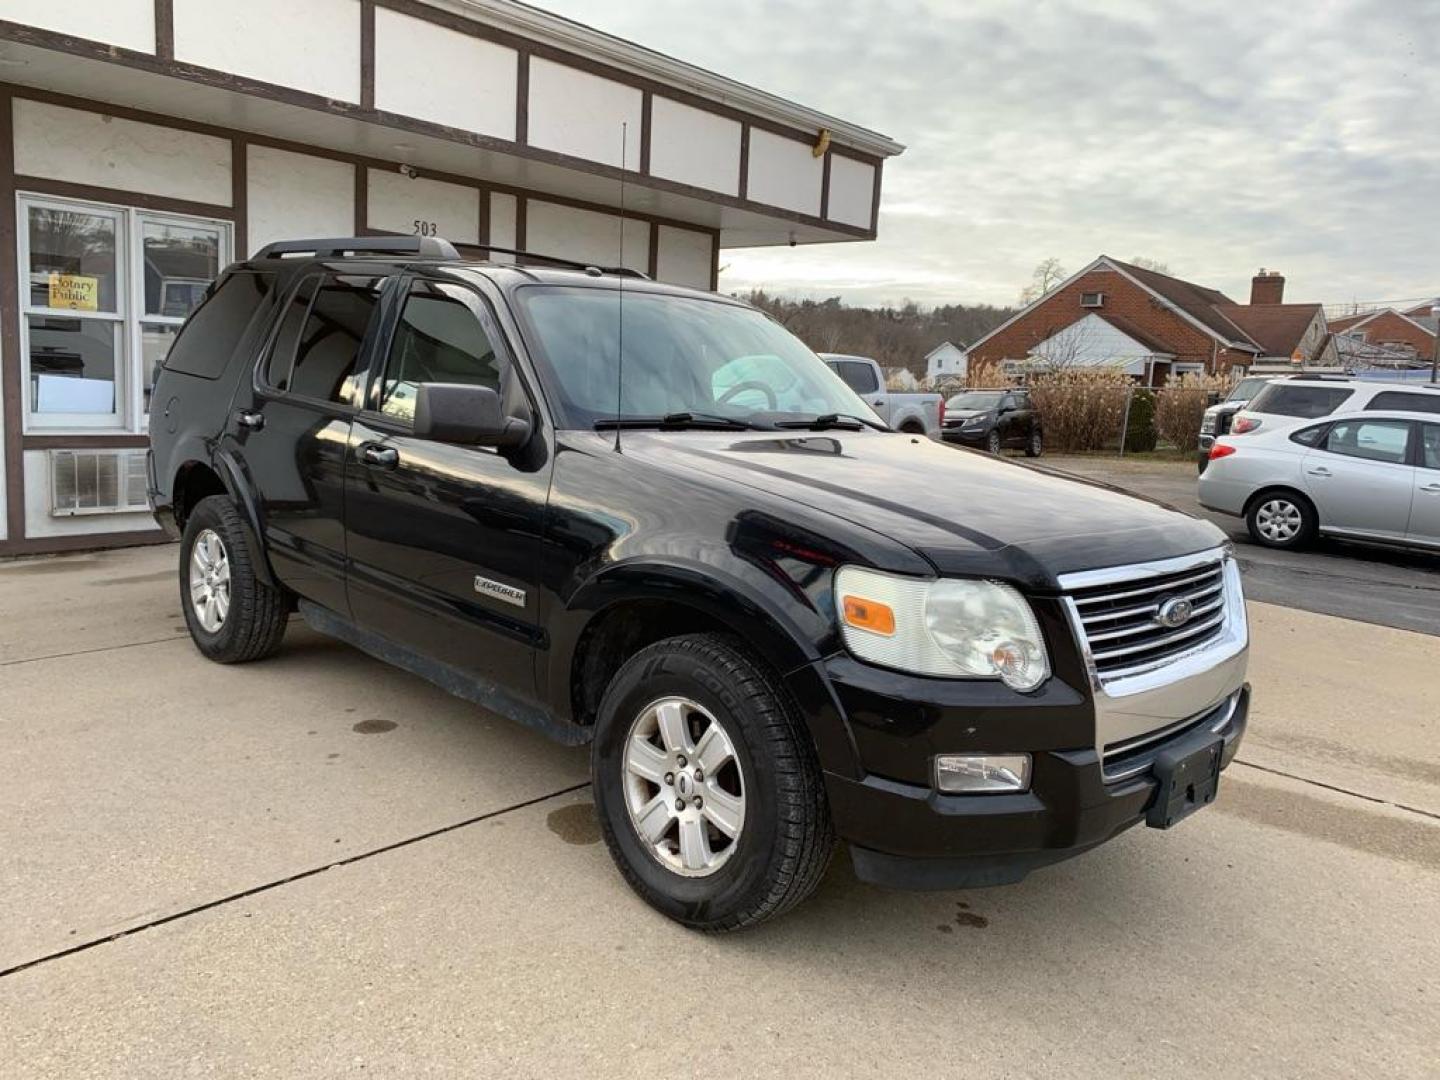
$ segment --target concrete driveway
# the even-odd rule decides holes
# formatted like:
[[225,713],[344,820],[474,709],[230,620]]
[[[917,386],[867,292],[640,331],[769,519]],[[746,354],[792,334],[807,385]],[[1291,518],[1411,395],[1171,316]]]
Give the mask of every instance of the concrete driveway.
[[557,747],[296,625],[278,658],[233,669],[204,662],[184,638],[170,547],[0,564],[0,1057],[8,1077],[613,1076],[930,1074],[948,1076],[1434,1076],[1440,1044],[1440,673],[1434,638],[1255,603],[1252,734],[1214,806],[1167,834],[1137,828],[1104,848],[1004,889],[897,895],[856,884],[842,856],[810,903],[756,932],[714,939],[687,932],[648,911],[613,872],[589,808],[585,752]]

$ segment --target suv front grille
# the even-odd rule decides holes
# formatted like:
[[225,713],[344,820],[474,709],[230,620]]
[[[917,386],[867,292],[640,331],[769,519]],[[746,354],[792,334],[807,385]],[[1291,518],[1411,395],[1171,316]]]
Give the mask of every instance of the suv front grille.
[[[1124,580],[1073,590],[1069,595],[1098,675],[1104,680],[1152,667],[1160,662],[1203,645],[1224,633],[1227,603],[1223,561],[1217,560],[1170,573]],[[1168,626],[1157,620],[1161,606],[1176,598],[1190,602],[1190,617],[1181,626]]]

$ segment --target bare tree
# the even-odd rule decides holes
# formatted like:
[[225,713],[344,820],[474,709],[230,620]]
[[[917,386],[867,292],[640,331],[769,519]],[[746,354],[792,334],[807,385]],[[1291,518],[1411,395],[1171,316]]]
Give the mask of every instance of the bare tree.
[[1142,256],[1133,256],[1130,261],[1132,265],[1161,274],[1170,275],[1168,264],[1157,260]]
[[1057,258],[1051,257],[1039,263],[1033,272],[1031,283],[1021,291],[1019,298],[1020,305],[1027,305],[1042,297],[1051,291],[1069,276]]

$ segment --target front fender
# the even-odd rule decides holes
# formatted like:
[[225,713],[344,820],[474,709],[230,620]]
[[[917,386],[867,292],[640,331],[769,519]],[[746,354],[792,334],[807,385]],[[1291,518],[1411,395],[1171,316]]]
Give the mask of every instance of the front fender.
[[817,633],[818,623],[807,628],[748,583],[721,568],[672,559],[645,557],[609,564],[585,581],[553,619],[548,684],[550,702],[569,713],[570,675],[586,631],[618,604],[640,601],[658,601],[686,607],[725,627],[777,671],[799,706],[825,770],[855,776],[857,759],[851,734],[837,709],[821,706],[830,693],[828,687],[816,686],[813,676],[828,645],[833,645],[833,631]]

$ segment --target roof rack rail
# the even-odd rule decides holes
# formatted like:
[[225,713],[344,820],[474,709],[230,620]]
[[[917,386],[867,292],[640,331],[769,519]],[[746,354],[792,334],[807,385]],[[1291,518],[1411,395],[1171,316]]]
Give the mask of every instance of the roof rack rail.
[[276,258],[288,255],[309,255],[319,258],[371,254],[412,254],[421,258],[456,259],[460,257],[454,246],[446,239],[430,236],[392,237],[358,237],[296,240],[275,242],[265,246],[255,255],[255,259]]
[[520,249],[484,244],[467,244],[462,245],[493,253],[506,254],[545,262],[583,271],[597,271],[604,274],[650,280],[647,274],[631,268],[620,266],[607,266],[595,264],[560,256]]

